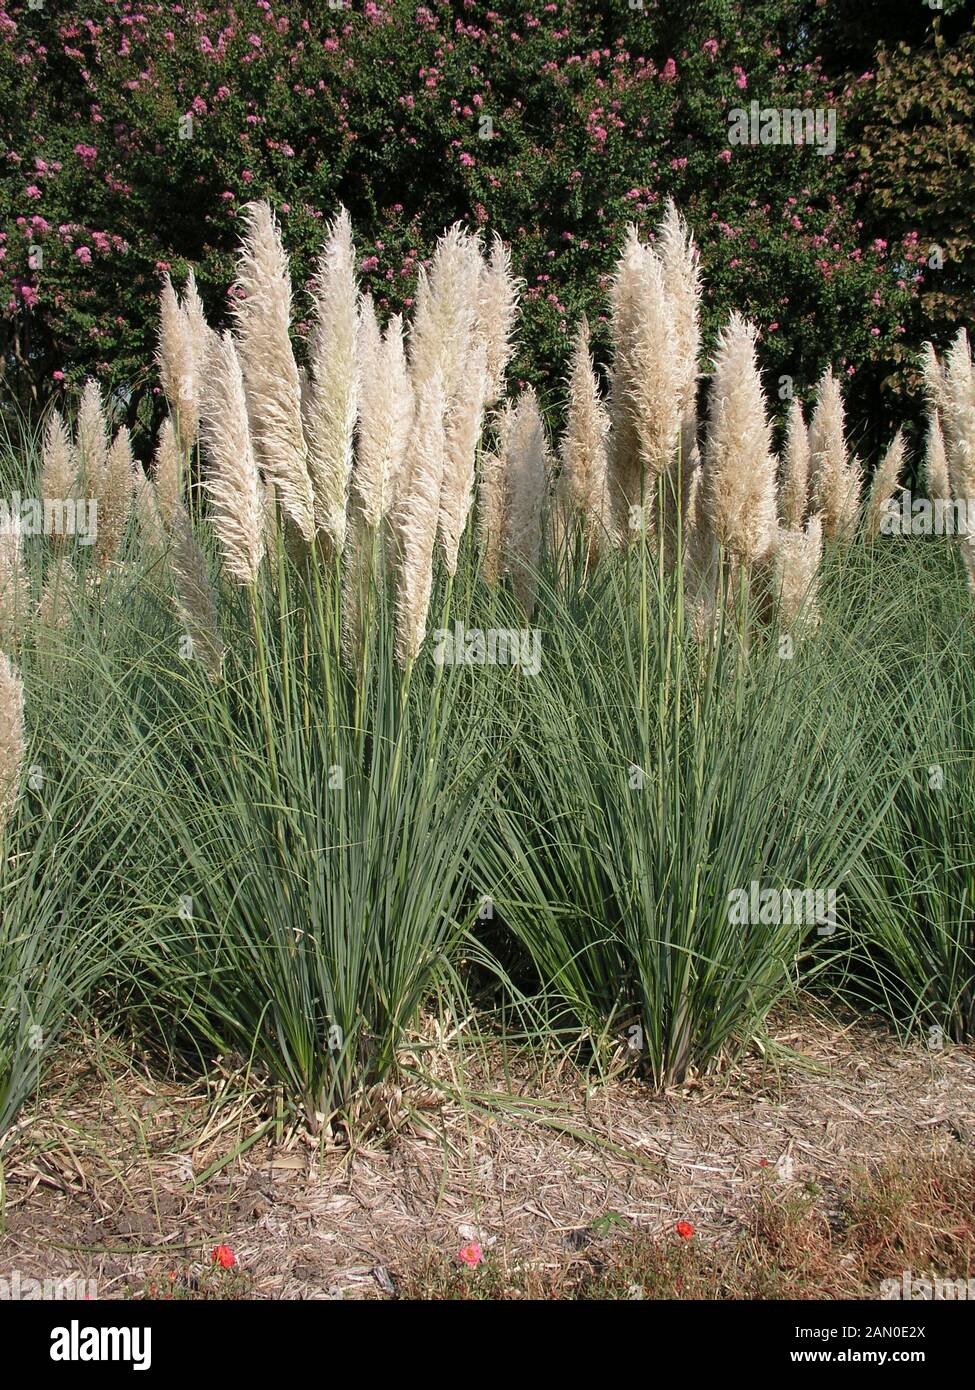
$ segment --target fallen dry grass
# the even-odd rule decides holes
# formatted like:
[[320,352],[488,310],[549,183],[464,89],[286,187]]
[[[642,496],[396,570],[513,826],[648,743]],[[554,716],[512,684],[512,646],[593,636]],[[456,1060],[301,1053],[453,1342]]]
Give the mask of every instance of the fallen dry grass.
[[[386,1094],[386,1120],[355,1141],[276,1131],[236,1076],[218,1071],[193,1085],[163,1080],[105,1039],[87,1039],[84,1052],[67,1049],[38,1104],[25,1115],[3,1154],[6,1182],[0,1270],[50,1278],[96,1278],[100,1296],[309,1298],[340,1297],[869,1297],[904,1269],[966,1278],[973,1272],[975,1059],[970,1048],[903,1048],[860,1021],[846,1023],[805,1002],[801,1012],[778,1016],[767,1048],[719,1074],[659,1097],[625,1077],[594,1085],[570,1066],[493,1069],[484,1056],[442,1055],[440,1083]],[[221,1242],[231,1246],[238,1263],[228,1272],[213,1268],[210,1251]],[[458,1250],[476,1240],[485,1256],[476,1271],[459,1264]],[[689,1240],[676,1235],[678,1221],[694,1228]]]

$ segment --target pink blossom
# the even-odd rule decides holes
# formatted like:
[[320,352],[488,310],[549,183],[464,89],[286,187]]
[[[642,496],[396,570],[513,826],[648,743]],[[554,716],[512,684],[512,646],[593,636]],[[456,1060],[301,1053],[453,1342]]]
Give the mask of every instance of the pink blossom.
[[77,259],[84,265],[90,264],[92,258],[90,249],[86,246],[81,246],[76,249],[74,253]]
[[669,56],[660,72],[660,80],[664,82],[669,82],[674,80],[677,75],[677,71],[676,64],[673,58]]

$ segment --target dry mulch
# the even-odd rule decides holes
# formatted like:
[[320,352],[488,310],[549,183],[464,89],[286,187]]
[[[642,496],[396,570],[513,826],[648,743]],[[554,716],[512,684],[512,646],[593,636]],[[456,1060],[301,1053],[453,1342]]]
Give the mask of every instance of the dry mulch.
[[[207,1271],[213,1245],[226,1242],[235,1252],[249,1297],[295,1299],[380,1297],[395,1290],[399,1274],[436,1251],[450,1256],[474,1238],[498,1261],[554,1270],[586,1245],[599,1217],[652,1235],[671,1235],[677,1220],[692,1222],[700,1242],[729,1243],[737,1237],[763,1183],[815,1192],[824,1210],[849,1175],[909,1150],[971,1151],[975,1125],[975,1053],[969,1048],[904,1047],[862,1020],[839,1021],[812,1004],[774,1019],[768,1048],[678,1091],[656,1097],[631,1076],[596,1084],[565,1064],[492,1074],[482,1054],[464,1061],[464,1100],[417,1086],[387,1096],[387,1122],[350,1146],[340,1137],[266,1133],[256,1099],[242,1097],[236,1078],[219,1072],[192,1085],[166,1081],[105,1045],[87,1043],[83,1059],[67,1047],[37,1106],[24,1116],[2,1152],[6,1180],[5,1229],[0,1238],[0,1275],[96,1279],[99,1298],[139,1295],[166,1284],[170,1272]],[[439,1073],[457,1078],[458,1058],[445,1050]]]

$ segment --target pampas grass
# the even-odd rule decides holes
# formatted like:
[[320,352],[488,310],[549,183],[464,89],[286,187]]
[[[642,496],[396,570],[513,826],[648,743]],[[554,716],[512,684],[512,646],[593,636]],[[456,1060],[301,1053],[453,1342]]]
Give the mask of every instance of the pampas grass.
[[375,529],[391,508],[403,470],[413,417],[413,396],[406,362],[401,315],[391,317],[384,333],[380,334],[371,296],[364,295],[362,302],[359,348],[359,404],[358,445],[351,483],[355,503],[368,527]]
[[6,827],[18,798],[25,751],[23,682],[6,655],[0,651],[0,836]]
[[349,483],[351,474],[359,381],[355,348],[359,323],[358,294],[351,220],[343,207],[331,224],[311,287],[313,303],[312,330],[309,346],[309,374],[303,417],[314,500],[315,526],[327,539],[334,553],[341,553],[345,542]]
[[829,367],[817,385],[815,406],[809,436],[811,458],[813,507],[822,515],[824,535],[827,540],[849,540],[856,529],[862,485],[862,472],[858,460],[849,460],[845,436],[845,417],[840,384]]
[[955,499],[975,503],[975,375],[966,331],[960,330],[947,354],[945,374],[944,408],[942,418],[947,444],[948,462],[952,491]]
[[133,483],[133,459],[130,436],[127,427],[121,426],[110,447],[97,491],[97,531],[95,543],[95,557],[99,566],[104,570],[117,555],[124,537],[132,505]]
[[504,394],[505,372],[513,350],[512,341],[517,317],[520,282],[512,273],[510,252],[500,238],[495,235],[487,262],[483,266],[480,273],[477,330],[485,345],[485,370],[487,381],[484,404],[488,406],[496,404]]
[[614,349],[611,402],[614,433],[609,465],[610,495],[619,536],[635,538],[639,531],[632,524],[639,510],[650,500],[658,478],[668,469],[677,447],[681,421],[681,390],[686,388],[686,361],[682,378],[680,360],[675,348],[674,310],[665,288],[665,268],[655,252],[640,242],[636,229],[631,227],[611,285],[611,326]]
[[11,648],[17,645],[23,637],[29,613],[29,581],[23,558],[21,521],[17,515],[9,515],[0,525],[0,648]]
[[949,501],[951,496],[946,447],[938,413],[934,411],[929,415],[927,432],[925,438],[925,484],[928,496],[933,501]]
[[452,406],[448,411],[445,438],[445,460],[438,527],[447,572],[452,578],[456,572],[461,539],[466,526],[474,494],[476,455],[481,432],[488,382],[485,343],[474,337],[467,350]]
[[793,635],[812,630],[820,623],[817,599],[819,573],[822,555],[822,525],[818,515],[812,515],[803,529],[797,527],[782,529],[777,533],[774,560],[774,591],[778,620],[782,631]]
[[213,526],[226,572],[235,583],[246,586],[255,585],[264,551],[264,538],[260,479],[250,437],[242,372],[231,334],[225,333],[215,343],[208,357],[205,383],[201,404],[202,435],[210,466],[204,475],[204,485],[211,499]]
[[808,511],[810,455],[809,437],[803,414],[801,402],[793,397],[788,410],[779,499],[780,517],[785,529],[797,529],[803,526]]
[[579,527],[588,558],[593,559],[606,542],[610,525],[608,486],[608,439],[610,427],[609,415],[601,396],[590,351],[588,322],[583,316],[577,328],[569,369],[566,425],[559,449],[561,464],[557,501],[569,530]]
[[503,546],[504,562],[511,579],[513,591],[528,617],[534,611],[542,540],[543,511],[548,470],[548,452],[544,425],[533,388],[528,387],[522,393],[515,406],[506,435],[505,460],[505,504]]
[[78,478],[78,462],[67,425],[59,412],[54,410],[47,421],[42,446],[42,463],[40,475],[40,496],[52,523],[48,532],[51,545],[63,545],[65,532],[65,504],[75,498]]
[[481,576],[489,586],[494,587],[500,582],[504,570],[503,551],[507,509],[506,472],[507,443],[514,417],[515,403],[508,400],[494,421],[494,446],[483,454],[478,489],[477,529]]
[[312,543],[316,527],[314,501],[301,416],[301,395],[297,368],[289,336],[292,309],[291,284],[288,263],[273,214],[266,202],[249,203],[244,209],[245,233],[234,286],[232,310],[245,387],[252,435],[261,469],[274,482],[279,503],[305,542]]
[[888,506],[896,491],[905,462],[906,446],[903,431],[899,428],[874,475],[867,503],[864,524],[865,539],[874,539],[881,534],[884,520],[888,513]]
[[768,556],[776,538],[776,469],[771,447],[771,430],[755,354],[756,330],[736,312],[719,336],[713,370],[703,480],[702,511],[712,537],[736,565],[748,569]]
[[396,620],[396,657],[403,667],[415,661],[424,637],[433,577],[433,566],[445,457],[443,380],[437,368],[431,376],[424,379],[418,390],[403,482],[391,520],[397,555]]
[[106,462],[109,445],[108,430],[101,389],[93,379],[89,378],[84,383],[77,421],[77,447],[79,459],[79,473],[84,497],[90,500],[97,498]]

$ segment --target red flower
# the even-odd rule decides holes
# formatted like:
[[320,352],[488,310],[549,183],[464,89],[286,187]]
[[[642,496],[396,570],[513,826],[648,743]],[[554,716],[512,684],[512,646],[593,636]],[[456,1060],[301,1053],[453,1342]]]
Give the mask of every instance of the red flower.
[[224,1244],[214,1247],[212,1254],[212,1259],[214,1263],[218,1263],[223,1269],[228,1269],[236,1264],[236,1257],[230,1247]]
[[458,1257],[461,1261],[471,1267],[475,1267],[481,1262],[483,1255],[481,1245],[477,1242],[472,1242],[460,1249]]
[[676,1232],[683,1240],[690,1240],[694,1234],[694,1228],[692,1224],[686,1221],[682,1220],[676,1223]]

